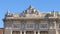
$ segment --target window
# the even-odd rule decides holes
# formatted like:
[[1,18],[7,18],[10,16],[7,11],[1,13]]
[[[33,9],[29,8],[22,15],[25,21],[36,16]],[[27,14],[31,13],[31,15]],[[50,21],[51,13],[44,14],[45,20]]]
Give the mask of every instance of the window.
[[58,33],[60,34],[60,30],[58,30]]
[[13,31],[12,34],[20,34],[20,31]]
[[19,23],[13,23],[13,28],[19,28],[20,30],[21,24]]
[[60,29],[60,25],[59,23],[59,27]]
[[60,21],[57,21],[58,25],[58,29],[60,29]]
[[44,29],[48,28],[48,24],[46,23],[40,23],[40,27],[39,25],[40,29]]
[[26,29],[34,29],[34,23],[27,23],[26,25]]
[[26,31],[26,34],[34,34],[34,32],[32,31]]
[[33,28],[33,24],[27,24],[27,28]]
[[41,24],[41,28],[47,28],[47,24]]
[[15,28],[19,28],[19,24],[13,24],[14,29]]
[[40,34],[48,34],[48,31],[41,31]]

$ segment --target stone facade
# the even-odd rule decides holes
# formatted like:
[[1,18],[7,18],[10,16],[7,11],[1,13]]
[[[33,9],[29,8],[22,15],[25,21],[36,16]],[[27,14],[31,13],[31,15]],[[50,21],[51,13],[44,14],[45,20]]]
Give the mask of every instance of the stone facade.
[[16,13],[12,14],[8,12],[6,14],[4,20],[3,18],[4,24],[4,34],[60,34],[60,12],[54,12],[56,11],[48,12],[41,12],[37,10],[31,6],[30,5],[28,9],[23,11],[22,13],[18,14]]

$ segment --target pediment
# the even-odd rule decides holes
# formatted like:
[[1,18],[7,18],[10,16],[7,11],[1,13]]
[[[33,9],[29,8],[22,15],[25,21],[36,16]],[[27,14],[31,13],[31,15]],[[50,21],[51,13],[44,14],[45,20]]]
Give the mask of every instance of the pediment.
[[24,10],[23,13],[26,14],[38,14],[40,12],[34,8],[34,7],[30,5],[28,8],[29,9]]

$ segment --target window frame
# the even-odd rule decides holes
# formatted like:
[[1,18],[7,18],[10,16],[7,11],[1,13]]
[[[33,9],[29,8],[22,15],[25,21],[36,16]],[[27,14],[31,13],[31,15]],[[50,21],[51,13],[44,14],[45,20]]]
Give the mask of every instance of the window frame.
[[[39,29],[48,29],[48,23],[47,22],[46,23],[39,23]],[[47,24],[45,28],[44,28],[41,26],[41,24],[45,25],[44,24]],[[42,27],[42,28],[41,28]],[[47,27],[47,28],[46,28]]]
[[[21,23],[15,23],[13,23],[12,26],[13,29],[21,29]],[[15,27],[13,26],[16,25],[18,26],[18,24],[19,24],[19,26],[20,27]]]
[[59,22],[58,27],[60,30],[60,24]]
[[[35,23],[26,23],[26,24],[25,28],[28,29],[32,29],[36,28],[35,27]],[[29,28],[28,27],[28,25],[30,26],[30,25],[34,26],[31,28],[29,26]]]

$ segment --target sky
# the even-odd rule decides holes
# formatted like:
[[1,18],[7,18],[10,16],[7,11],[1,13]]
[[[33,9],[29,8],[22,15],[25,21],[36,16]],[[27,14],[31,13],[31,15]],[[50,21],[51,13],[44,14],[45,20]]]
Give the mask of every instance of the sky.
[[60,10],[60,0],[0,0],[0,28],[4,28],[4,24],[2,19],[4,18],[7,11],[9,10],[10,13],[15,13],[16,12],[20,13],[25,10],[31,5],[36,9],[40,11],[41,12],[50,12],[54,10],[55,11],[59,12]]

